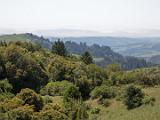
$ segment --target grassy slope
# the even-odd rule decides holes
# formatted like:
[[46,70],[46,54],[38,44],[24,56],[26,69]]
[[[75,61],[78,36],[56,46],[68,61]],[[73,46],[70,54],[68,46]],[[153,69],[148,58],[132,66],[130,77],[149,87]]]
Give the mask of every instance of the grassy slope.
[[[151,96],[155,97],[156,101],[154,106],[148,105],[144,105],[138,108],[136,108],[132,110],[127,110],[125,106],[125,105],[122,104],[122,102],[114,100],[112,102],[110,106],[108,107],[104,107],[101,105],[97,104],[96,100],[89,100],[85,102],[89,104],[90,104],[92,108],[94,108],[96,107],[101,109],[100,113],[96,115],[91,115],[90,120],[160,120],[160,87],[156,88],[150,88],[144,89],[145,93]],[[58,97],[53,97],[53,102],[54,100],[55,104],[62,104],[62,97],[56,96]]]
[[[97,120],[159,120],[160,118],[160,88],[148,88],[144,91],[149,95],[155,97],[156,101],[154,106],[149,105],[145,105],[135,109],[131,110],[127,110],[125,106],[121,103],[123,102],[113,101],[112,104],[107,108],[97,104],[96,101],[88,101],[92,106],[93,107],[97,107],[101,109],[101,111],[97,116],[96,114]],[[93,117],[96,117],[92,115],[91,120],[93,120]]]

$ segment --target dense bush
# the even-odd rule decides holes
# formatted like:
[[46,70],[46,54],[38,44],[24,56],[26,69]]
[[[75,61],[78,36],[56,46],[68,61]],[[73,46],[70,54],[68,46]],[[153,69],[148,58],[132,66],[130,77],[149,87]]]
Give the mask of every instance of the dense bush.
[[62,82],[57,81],[59,82],[50,82],[44,87],[40,90],[41,95],[57,96],[63,96],[65,91],[67,90],[65,89],[67,89],[71,86],[73,86],[73,84],[67,81],[60,81]]
[[[6,62],[3,55],[2,55],[2,53],[0,53],[0,80],[3,79],[6,77],[5,61]],[[0,51],[1,52],[1,51]]]
[[68,101],[67,102],[73,99],[80,99],[81,95],[78,88],[74,86],[71,86],[67,89],[66,90],[64,94],[64,101]]
[[95,87],[93,91],[92,91],[90,95],[92,99],[93,97],[93,99],[96,98],[112,98],[116,96],[115,90],[111,87],[110,87],[103,85],[101,86]]
[[7,112],[8,118],[8,120],[31,120],[33,115],[33,111],[32,106],[26,105],[22,106],[19,107],[14,109]]
[[69,119],[64,110],[64,108],[62,109],[63,108],[58,105],[48,104],[46,104],[42,110],[38,113],[34,114],[33,119],[34,120],[69,120]]
[[29,53],[26,53],[25,49],[12,45],[10,45],[5,51],[5,55],[7,62],[5,66],[6,66],[6,69],[7,77],[9,81],[13,86],[15,92],[19,92],[21,89],[25,88],[29,88],[33,89],[37,91],[39,91],[41,87],[45,85],[48,81],[48,77],[44,70],[41,67],[32,57]]
[[33,105],[36,112],[37,111],[38,111],[42,109],[43,105],[43,100],[41,96],[33,91],[33,90],[26,88],[27,89],[22,89],[21,92],[16,95],[17,98],[21,99],[24,103],[24,104]]
[[142,105],[143,104],[144,94],[141,88],[133,85],[131,85],[126,89],[125,96],[125,101],[124,101],[127,106],[128,109],[130,109],[138,107]]
[[0,93],[6,93],[11,92],[12,88],[13,88],[11,84],[9,83],[7,79],[3,80],[1,80],[0,83]]
[[11,93],[13,87],[12,86],[8,81],[6,78],[5,80],[1,80],[0,83],[0,101],[4,101],[12,98],[13,96],[14,98],[14,94]]

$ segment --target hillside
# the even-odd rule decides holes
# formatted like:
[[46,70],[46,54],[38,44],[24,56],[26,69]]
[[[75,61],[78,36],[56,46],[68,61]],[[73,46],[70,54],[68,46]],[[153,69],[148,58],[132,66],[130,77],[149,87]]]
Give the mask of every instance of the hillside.
[[49,48],[50,49],[52,44],[49,40],[42,37],[37,36],[30,33],[26,33],[24,34],[17,34],[5,35],[1,35],[0,37],[0,41],[13,42],[20,41],[25,42],[23,41],[27,42],[31,42],[34,43],[39,44],[43,47],[45,48]]
[[[105,66],[109,64],[116,63],[121,64],[123,69],[131,69],[145,67],[149,66],[150,64],[145,61],[146,60],[136,58],[134,57],[124,57],[120,54],[113,51],[110,47],[106,46],[101,46],[97,44],[91,45],[93,46],[88,46],[88,45],[84,43],[78,44],[74,42],[69,42],[69,41],[65,43],[65,45],[69,53],[70,52],[72,54],[80,55],[86,51],[89,51],[92,55],[93,56],[95,61],[97,65],[105,67],[103,66]],[[40,45],[44,48],[51,49],[51,47],[53,43],[48,40],[50,39],[45,39],[45,38],[34,35],[30,33],[25,33],[27,34],[22,34],[4,35],[0,36],[0,41],[7,41],[5,42],[14,41],[25,41],[35,43]],[[56,40],[58,39],[57,37]],[[94,42],[93,40],[92,42]]]
[[97,65],[105,67],[103,66],[105,66],[109,64],[118,63],[116,64],[121,64],[122,68],[128,70],[128,69],[132,69],[146,67],[150,66],[150,63],[147,63],[145,60],[136,58],[137,57],[131,57],[127,56],[125,57],[118,53],[114,52],[111,48],[107,46],[103,46],[103,45],[101,46],[97,44],[94,44],[89,46],[85,43],[82,43],[82,42],[79,44],[75,42],[67,41],[66,40],[65,45],[66,47],[69,52],[73,54],[77,54],[80,55],[86,51],[90,52],[91,54],[95,59],[94,59]]
[[[72,41],[77,43],[84,42],[88,45],[90,45],[97,44],[111,47],[112,50],[124,56],[130,56],[146,58],[147,59],[155,55],[160,55],[160,51],[159,47],[160,45],[160,38],[158,37],[142,37],[138,38],[130,37],[64,37],[63,40],[66,41]],[[57,38],[51,37],[53,38],[49,38],[54,41]]]
[[[160,67],[155,67],[131,70],[127,71],[122,70],[120,66],[116,64],[111,64],[104,68],[98,66],[94,64],[87,64],[82,60],[76,57],[63,55],[49,51],[29,42],[13,42],[9,44],[0,44],[0,120],[105,120],[106,118],[112,120],[144,120],[142,119],[148,120],[152,119],[159,120],[160,111],[159,110],[159,102],[160,98],[159,94],[160,76]],[[60,50],[58,43],[54,50]]]

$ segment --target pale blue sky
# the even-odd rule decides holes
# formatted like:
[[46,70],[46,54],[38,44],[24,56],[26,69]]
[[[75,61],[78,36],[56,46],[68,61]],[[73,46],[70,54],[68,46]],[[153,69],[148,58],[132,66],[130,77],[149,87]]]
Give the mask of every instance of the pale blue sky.
[[33,30],[40,29],[54,29],[61,28],[82,29],[105,31],[130,30],[128,29],[160,29],[160,0],[0,0],[0,28],[23,29]]

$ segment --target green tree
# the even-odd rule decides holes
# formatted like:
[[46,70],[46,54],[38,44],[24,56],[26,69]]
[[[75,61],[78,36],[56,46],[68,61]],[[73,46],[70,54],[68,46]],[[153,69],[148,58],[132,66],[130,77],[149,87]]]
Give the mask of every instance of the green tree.
[[13,86],[14,91],[15,93],[19,92],[22,88],[29,88],[33,89],[37,91],[39,91],[42,86],[46,85],[48,81],[48,77],[46,73],[43,69],[29,53],[25,52],[26,49],[24,49],[20,47],[14,45],[10,45],[6,50],[4,54],[7,62],[5,65],[6,69],[6,76],[9,81]]
[[84,63],[88,65],[88,64],[92,64],[93,63],[93,59],[89,52],[86,51],[86,52],[82,54],[81,59]]
[[63,42],[62,40],[61,42],[59,38],[57,42],[56,40],[52,46],[52,53],[54,53],[61,56],[66,56],[67,55],[67,51]]

